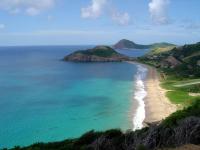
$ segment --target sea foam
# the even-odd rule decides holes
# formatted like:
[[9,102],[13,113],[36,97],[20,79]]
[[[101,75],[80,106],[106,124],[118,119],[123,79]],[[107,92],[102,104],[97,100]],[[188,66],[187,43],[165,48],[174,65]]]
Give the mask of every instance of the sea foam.
[[134,115],[133,120],[133,129],[134,131],[138,129],[141,129],[143,126],[143,122],[145,118],[145,106],[144,99],[147,95],[147,92],[145,91],[144,80],[147,74],[147,69],[144,67],[140,65],[137,65],[138,70],[136,75],[135,76],[135,84],[134,99],[137,103],[138,106]]

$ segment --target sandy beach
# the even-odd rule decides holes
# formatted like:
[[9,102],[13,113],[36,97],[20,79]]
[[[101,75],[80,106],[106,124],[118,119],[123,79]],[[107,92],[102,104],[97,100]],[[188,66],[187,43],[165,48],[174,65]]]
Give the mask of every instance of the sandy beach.
[[145,65],[148,69],[148,73],[147,78],[145,82],[146,89],[147,93],[147,95],[145,99],[145,106],[146,114],[145,121],[143,122],[150,123],[160,121],[163,119],[164,119],[177,110],[177,106],[174,104],[172,104],[166,96],[166,90],[160,87],[160,78],[159,74],[156,69],[150,66]]

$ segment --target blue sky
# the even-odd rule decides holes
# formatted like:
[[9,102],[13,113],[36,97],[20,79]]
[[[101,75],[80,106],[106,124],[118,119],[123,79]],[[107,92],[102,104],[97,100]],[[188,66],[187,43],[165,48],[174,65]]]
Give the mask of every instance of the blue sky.
[[92,44],[112,44],[123,38],[132,40],[138,43],[147,44],[157,42],[169,42],[177,44],[194,43],[200,41],[200,0],[121,0],[0,0],[0,45],[61,45]]

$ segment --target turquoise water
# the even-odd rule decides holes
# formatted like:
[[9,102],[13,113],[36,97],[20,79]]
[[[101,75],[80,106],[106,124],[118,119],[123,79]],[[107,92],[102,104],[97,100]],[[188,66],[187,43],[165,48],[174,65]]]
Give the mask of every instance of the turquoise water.
[[0,48],[0,148],[7,147],[12,147],[16,145],[25,146],[37,142],[46,142],[64,140],[62,139],[77,137],[85,132],[93,129],[98,130],[104,130],[114,128],[120,128],[124,130],[132,128],[132,120],[130,117],[130,113],[132,106],[132,98],[134,86],[134,76],[137,71],[136,65],[125,63],[72,63],[60,61],[65,55],[75,50],[91,47],[92,46],[61,46],[59,47],[4,47]]

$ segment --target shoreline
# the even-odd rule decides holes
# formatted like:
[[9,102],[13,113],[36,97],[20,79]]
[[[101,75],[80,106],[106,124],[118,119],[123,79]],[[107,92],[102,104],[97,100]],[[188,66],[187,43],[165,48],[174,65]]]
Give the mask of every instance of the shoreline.
[[[171,103],[167,97],[165,95],[167,91],[160,86],[160,78],[156,68],[152,67],[148,65],[136,62],[126,62],[128,63],[137,65],[142,68],[148,70],[145,72],[145,76],[142,80],[142,81],[144,85],[144,90],[146,94],[141,100],[141,96],[139,99],[134,96],[137,96],[137,88],[133,96],[134,101],[133,104],[132,112],[133,130],[141,129],[143,127],[149,124],[149,123],[153,123],[161,121],[177,110],[177,106],[176,105]],[[144,114],[145,112],[144,117],[143,116],[143,112]],[[142,109],[144,109],[143,111],[142,113]],[[137,78],[136,81],[137,83]],[[137,122],[136,124],[134,123]]]
[[160,85],[160,76],[156,68],[146,65],[144,65],[148,70],[147,76],[145,81],[145,86],[147,93],[147,95],[144,100],[145,102],[146,117],[145,118],[144,123],[152,123],[161,121],[177,110],[177,106],[175,104],[171,103],[169,99],[166,96],[166,94],[167,90],[163,89]]

